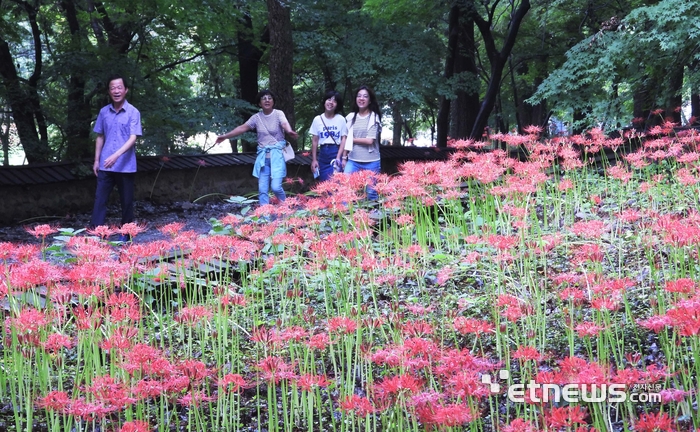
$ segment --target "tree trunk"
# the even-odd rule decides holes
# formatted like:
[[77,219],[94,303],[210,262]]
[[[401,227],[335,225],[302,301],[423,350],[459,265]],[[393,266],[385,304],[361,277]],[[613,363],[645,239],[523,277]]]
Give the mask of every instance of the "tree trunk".
[[393,132],[392,142],[392,146],[402,146],[402,142],[401,135],[403,125],[403,121],[398,104],[394,103],[392,107]]
[[669,72],[665,81],[667,88],[665,101],[665,118],[679,125],[681,124],[681,114],[680,109],[682,106],[682,97],[681,93],[684,73],[684,65],[680,64],[673,64]]
[[[455,60],[457,54],[459,38],[459,21],[460,9],[458,5],[454,4],[450,10],[448,28],[448,42],[444,76],[447,81],[453,76]],[[439,109],[436,123],[437,129],[437,134],[436,147],[447,147],[447,142],[450,120],[450,116],[451,100],[444,96],[441,96]]]
[[9,151],[10,143],[9,136],[10,128],[12,124],[12,120],[10,116],[3,113],[4,114],[0,114],[0,119],[2,119],[2,122],[0,122],[0,129],[4,126],[4,130],[0,130],[0,141],[2,144],[3,166],[9,166]]
[[36,19],[37,10],[28,3],[21,4],[27,13],[32,33],[34,53],[34,71],[27,81],[26,87],[22,84],[15,66],[16,62],[12,55],[7,42],[0,35],[0,75],[6,91],[7,98],[12,110],[13,119],[17,128],[19,137],[27,159],[30,164],[48,162],[50,151],[48,144],[48,130],[40,104],[37,87],[42,71],[42,54],[41,35]]
[[470,136],[473,139],[479,139],[483,136],[485,128],[488,123],[488,119],[494,107],[500,86],[503,72],[508,58],[514,45],[522,21],[530,8],[530,4],[529,0],[522,0],[517,9],[513,12],[506,35],[503,47],[500,51],[496,49],[490,23],[486,21],[474,12],[473,14],[474,22],[478,27],[484,40],[484,45],[491,64],[490,74],[488,86],[472,129]]
[[[94,151],[90,136],[91,112],[89,101],[85,96],[85,87],[86,83],[82,67],[73,67],[68,82],[66,119],[65,130],[67,142],[66,159],[75,161],[91,157]],[[82,35],[74,2],[70,0],[65,0],[61,2],[71,35],[71,48],[74,53],[79,56],[83,55],[81,44]]]
[[[270,88],[277,96],[275,103],[275,108],[284,111],[290,125],[294,130],[295,122],[293,91],[293,46],[290,10],[278,0],[267,0],[270,41],[269,70],[270,68]],[[296,148],[296,142],[292,142],[293,147]]]
[[[252,18],[246,13],[242,20],[244,29],[238,31],[237,35],[238,43],[238,57],[240,80],[240,98],[256,106],[260,103],[256,98],[258,91],[259,64],[264,52],[254,44]],[[257,143],[245,140],[241,140],[242,148],[242,152],[252,152],[256,150]],[[231,143],[233,152],[237,153],[237,146],[234,141]],[[256,109],[252,112],[246,113],[248,115],[252,115]]]
[[452,138],[463,139],[468,137],[475,122],[479,107],[478,72],[475,57],[476,48],[474,38],[474,20],[469,10],[473,8],[473,0],[469,0],[460,12],[458,27],[458,47],[455,53],[454,75],[466,77],[466,82],[462,81],[456,93],[456,98],[452,104],[452,115],[451,134]]

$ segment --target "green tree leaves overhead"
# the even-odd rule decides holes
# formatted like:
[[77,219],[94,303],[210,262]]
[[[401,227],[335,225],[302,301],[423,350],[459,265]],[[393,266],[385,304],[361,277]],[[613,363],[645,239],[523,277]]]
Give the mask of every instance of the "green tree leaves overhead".
[[[93,0],[1,0],[0,11],[0,105],[10,109],[29,162],[90,158],[95,144],[91,126],[100,107],[108,102],[103,81],[112,71],[124,74],[132,87],[128,99],[142,111],[145,133],[137,148],[143,153],[164,154],[202,150],[188,148],[188,139],[203,132],[228,130],[244,121],[257,107],[254,99],[257,89],[291,82],[294,94],[285,96],[301,136],[299,145],[309,147],[305,131],[320,110],[320,98],[326,89],[333,88],[344,94],[346,111],[350,108],[352,91],[363,83],[374,88],[383,107],[385,122],[395,126],[394,144],[402,144],[418,130],[442,131],[442,142],[448,135],[480,137],[485,125],[502,132],[532,124],[545,125],[551,115],[575,117],[581,126],[603,123],[611,128],[629,124],[633,117],[651,119],[650,112],[662,107],[668,116],[678,117],[681,91],[697,94],[700,87],[698,48],[700,13],[695,0],[518,0],[513,2],[461,0],[339,0],[333,3],[314,0],[212,0],[205,3],[189,0],[114,0],[106,3]],[[270,5],[289,8],[293,42],[270,43]],[[284,80],[270,78],[282,69],[274,64],[289,66]]]
[[[654,5],[635,8],[622,19],[614,18],[605,22],[600,30],[573,46],[566,54],[566,61],[545,80],[531,100],[535,102],[545,99],[560,106],[589,111],[590,115],[584,121],[584,126],[602,122],[612,128],[631,124],[633,116],[641,116],[645,121],[650,111],[659,108],[666,109],[666,116],[673,116],[675,109],[680,106],[680,95],[684,69],[693,73],[698,59],[700,44],[700,12],[695,1],[687,0],[666,0]],[[699,83],[697,74],[686,73],[686,83],[697,89]],[[639,108],[634,107],[636,100],[645,104]],[[641,95],[649,93],[648,99],[641,99]],[[680,80],[671,78],[680,74]]]

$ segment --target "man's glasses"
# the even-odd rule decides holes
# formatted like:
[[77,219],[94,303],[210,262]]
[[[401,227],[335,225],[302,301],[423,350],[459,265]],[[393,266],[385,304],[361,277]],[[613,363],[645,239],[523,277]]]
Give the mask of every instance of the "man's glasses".
[[272,96],[266,95],[262,97],[261,96],[261,101],[272,101],[274,100]]

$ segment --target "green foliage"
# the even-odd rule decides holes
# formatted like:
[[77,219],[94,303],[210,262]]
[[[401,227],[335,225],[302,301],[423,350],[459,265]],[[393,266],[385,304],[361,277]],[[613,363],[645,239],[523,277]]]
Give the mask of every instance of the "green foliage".
[[[530,100],[533,104],[545,100],[576,109],[589,110],[588,125],[603,122],[612,126],[630,123],[632,116],[630,106],[634,92],[646,85],[651,76],[662,77],[670,73],[675,64],[689,65],[698,59],[697,47],[700,34],[697,24],[700,14],[695,2],[688,0],[664,0],[655,5],[636,8],[625,17],[617,28],[601,31],[581,41],[567,52],[564,64],[548,76]],[[658,91],[657,103],[662,104],[663,92]],[[700,83],[691,75],[695,85]]]

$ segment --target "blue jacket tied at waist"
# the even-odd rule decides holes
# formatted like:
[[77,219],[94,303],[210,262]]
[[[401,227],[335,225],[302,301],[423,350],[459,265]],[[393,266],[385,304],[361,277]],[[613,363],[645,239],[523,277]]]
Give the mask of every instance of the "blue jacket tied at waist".
[[286,145],[286,141],[280,141],[272,145],[263,147],[258,145],[257,154],[253,170],[253,176],[259,178],[261,169],[265,166],[265,161],[269,153],[270,158],[271,178],[284,178],[287,173],[286,163],[282,151]]

